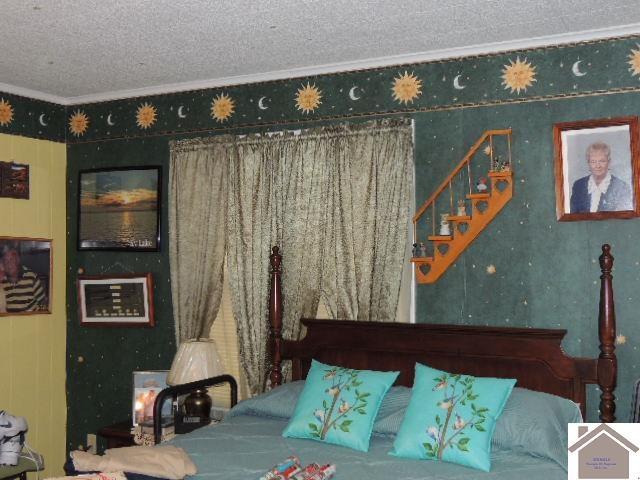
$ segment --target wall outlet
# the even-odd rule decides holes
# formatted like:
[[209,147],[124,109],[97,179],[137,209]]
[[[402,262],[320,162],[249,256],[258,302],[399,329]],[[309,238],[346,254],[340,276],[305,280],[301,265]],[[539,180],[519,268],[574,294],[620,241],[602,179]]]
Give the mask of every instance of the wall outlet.
[[86,443],[87,450],[86,451],[92,454],[97,454],[97,441],[96,434],[87,434]]

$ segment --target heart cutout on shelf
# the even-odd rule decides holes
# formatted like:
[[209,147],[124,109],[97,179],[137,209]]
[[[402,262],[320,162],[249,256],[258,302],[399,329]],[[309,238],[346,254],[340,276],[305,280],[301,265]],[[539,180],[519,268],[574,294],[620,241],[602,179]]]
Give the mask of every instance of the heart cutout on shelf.
[[502,191],[506,190],[509,185],[509,183],[507,180],[501,179],[495,183],[495,188],[500,192],[504,192]]
[[440,254],[444,256],[449,250],[449,245],[447,244],[439,244],[436,248]]
[[483,200],[484,201],[480,201],[475,204],[475,209],[481,214],[483,214],[488,208],[488,202]]
[[427,276],[431,269],[431,265],[430,264],[422,263],[424,264],[419,264],[418,267],[423,276]]

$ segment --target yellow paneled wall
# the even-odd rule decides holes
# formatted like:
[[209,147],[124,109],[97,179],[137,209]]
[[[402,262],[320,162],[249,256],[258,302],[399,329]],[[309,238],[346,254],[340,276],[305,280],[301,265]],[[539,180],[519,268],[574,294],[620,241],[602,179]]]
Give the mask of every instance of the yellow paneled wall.
[[0,198],[0,236],[14,236],[52,239],[53,276],[52,289],[52,313],[46,315],[0,316],[0,408],[27,418],[29,425],[27,442],[45,457],[47,476],[61,474],[65,456],[66,434],[65,363],[66,333],[65,281],[66,267],[66,148],[65,144],[0,134],[0,160],[30,164],[30,200]]

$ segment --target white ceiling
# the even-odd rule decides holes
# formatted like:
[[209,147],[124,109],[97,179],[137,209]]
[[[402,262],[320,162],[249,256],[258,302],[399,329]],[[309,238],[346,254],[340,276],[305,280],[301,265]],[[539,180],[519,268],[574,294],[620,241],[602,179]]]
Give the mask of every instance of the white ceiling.
[[640,32],[640,0],[236,0],[3,0],[0,38],[0,90],[68,104],[319,73],[533,46]]

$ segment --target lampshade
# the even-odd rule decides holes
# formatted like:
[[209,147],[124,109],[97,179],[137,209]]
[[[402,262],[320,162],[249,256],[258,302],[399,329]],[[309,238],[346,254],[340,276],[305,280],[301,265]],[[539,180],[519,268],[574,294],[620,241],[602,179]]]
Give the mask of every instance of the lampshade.
[[216,343],[211,339],[200,339],[196,340],[187,340],[181,344],[174,358],[167,380],[167,385],[177,385],[205,379],[217,376],[224,373],[223,365],[217,351]]

